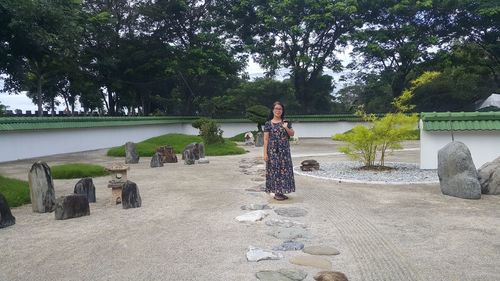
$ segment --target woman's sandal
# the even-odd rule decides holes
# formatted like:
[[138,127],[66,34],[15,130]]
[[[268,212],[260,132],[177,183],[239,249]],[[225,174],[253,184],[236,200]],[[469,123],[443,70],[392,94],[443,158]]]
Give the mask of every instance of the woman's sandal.
[[283,200],[287,199],[284,195],[280,194],[275,194],[274,199],[279,201],[283,201]]

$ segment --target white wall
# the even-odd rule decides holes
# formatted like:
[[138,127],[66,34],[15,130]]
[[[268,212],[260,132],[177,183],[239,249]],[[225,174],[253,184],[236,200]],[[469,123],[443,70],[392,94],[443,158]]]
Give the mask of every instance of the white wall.
[[[462,142],[469,148],[474,163],[477,169],[487,162],[489,162],[500,156],[500,131],[453,131],[454,140]],[[421,128],[420,145],[420,169],[437,169],[438,162],[437,159],[439,150],[452,141],[451,131],[423,131]]]
[[[89,128],[71,129],[37,130],[24,131],[0,132],[0,162],[5,162],[42,156],[83,151],[105,148],[122,145],[128,141],[139,142],[149,138],[170,133],[178,133],[194,135],[198,135],[198,130],[192,127],[191,124],[166,124],[162,125],[150,125],[123,127]],[[357,123],[353,122],[304,122],[292,124],[298,137],[330,137],[334,134],[344,132],[352,128]],[[258,129],[254,123],[221,123],[221,128],[225,137],[231,137],[240,133]]]

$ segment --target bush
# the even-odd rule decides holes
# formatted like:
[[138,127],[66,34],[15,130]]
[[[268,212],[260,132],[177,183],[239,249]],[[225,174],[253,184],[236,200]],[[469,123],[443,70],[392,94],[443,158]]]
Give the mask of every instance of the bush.
[[51,171],[53,179],[69,179],[89,177],[96,177],[108,175],[109,173],[105,168],[99,165],[88,164],[80,163],[68,163],[70,164],[56,165],[51,167]]
[[223,132],[215,120],[207,118],[202,118],[197,120],[192,123],[192,126],[200,130],[200,135],[206,145],[220,143],[224,143],[224,139],[222,136]]
[[31,202],[30,198],[29,183],[25,181],[0,176],[0,193],[4,195],[10,208],[15,207],[23,205]]
[[259,132],[262,132],[262,125],[264,125],[267,120],[267,119],[270,109],[262,105],[255,105],[248,108],[247,107],[246,114],[246,118],[247,118],[256,123],[257,123],[257,127]]

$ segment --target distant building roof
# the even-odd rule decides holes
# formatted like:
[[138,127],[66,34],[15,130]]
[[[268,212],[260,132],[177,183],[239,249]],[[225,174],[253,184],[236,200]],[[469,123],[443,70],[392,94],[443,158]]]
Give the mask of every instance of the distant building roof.
[[495,112],[492,111],[488,112],[445,112],[421,113],[421,118],[423,125],[423,130],[428,131],[462,131],[493,130],[500,130],[500,112]]

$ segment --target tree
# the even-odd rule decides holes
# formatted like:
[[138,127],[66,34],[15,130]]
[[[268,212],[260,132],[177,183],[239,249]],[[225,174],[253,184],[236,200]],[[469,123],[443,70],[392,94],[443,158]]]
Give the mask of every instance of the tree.
[[326,1],[328,0],[312,1],[293,0],[289,1],[273,0],[269,1],[254,0],[252,1],[237,1],[232,10],[234,17],[232,26],[242,39],[250,51],[255,54],[256,61],[272,75],[281,67],[289,69],[292,83],[294,87],[296,97],[300,104],[304,113],[311,113],[315,111],[314,105],[321,104],[326,101],[311,103],[311,99],[314,94],[314,84],[323,83],[322,77],[323,69],[327,68],[337,71],[341,66],[339,61],[335,56],[334,51],[344,46],[346,42],[344,37],[357,26],[361,26],[357,1],[349,0]]

